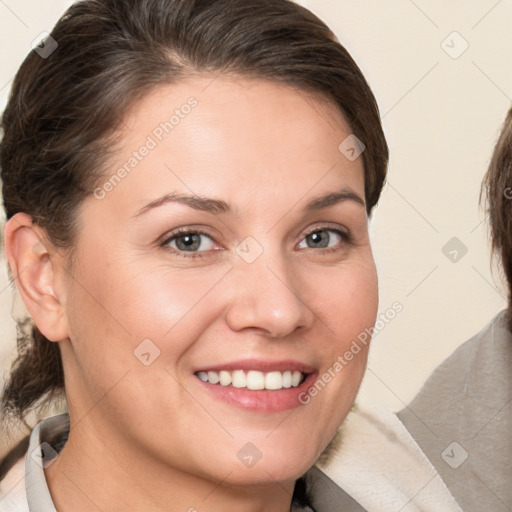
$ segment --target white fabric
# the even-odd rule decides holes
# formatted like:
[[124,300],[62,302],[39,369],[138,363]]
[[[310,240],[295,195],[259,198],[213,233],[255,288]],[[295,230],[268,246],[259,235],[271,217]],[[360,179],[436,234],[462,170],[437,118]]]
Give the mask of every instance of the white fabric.
[[325,473],[348,494],[370,512],[461,512],[462,510],[449,491],[437,472],[395,414],[381,407],[357,408],[349,414],[342,427],[341,445],[324,464],[317,463],[317,467]]

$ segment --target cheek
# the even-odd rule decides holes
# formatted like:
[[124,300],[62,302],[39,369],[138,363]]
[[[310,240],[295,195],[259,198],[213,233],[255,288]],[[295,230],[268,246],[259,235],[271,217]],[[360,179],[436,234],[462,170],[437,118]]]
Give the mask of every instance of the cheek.
[[[375,323],[378,306],[378,284],[375,266],[372,258],[369,257],[352,265],[323,273],[319,271],[315,279],[317,285],[315,294],[317,307],[315,312],[325,336],[316,336],[317,350],[323,354],[322,365],[316,380],[299,400],[307,407],[311,407],[311,414],[324,429],[318,434],[320,440],[319,447],[320,451],[347,415],[355,399],[366,368],[368,352],[371,339],[371,329]],[[311,304],[316,303],[312,293],[309,298]],[[326,290],[321,295],[318,290]]]
[[114,359],[117,364],[129,367],[138,362],[133,353],[144,340],[150,339],[162,354],[167,356],[169,365],[173,364],[172,357],[178,357],[200,333],[219,313],[216,301],[211,300],[216,285],[222,281],[222,277],[229,268],[217,266],[206,269],[172,269],[162,266],[148,266],[134,261],[113,265],[106,261],[95,273],[85,272],[86,264],[76,280],[78,284],[74,287],[71,329],[78,339],[87,340],[87,352],[93,352],[101,348],[102,353]]
[[[95,273],[84,272],[85,265],[77,276],[69,302],[69,320],[73,351],[67,379],[67,389],[75,399],[72,405],[76,417],[80,417],[92,408],[104,418],[113,418],[142,433],[143,416],[151,423],[152,419],[176,417],[185,402],[191,408],[190,413],[208,421],[201,408],[194,408],[181,386],[176,384],[175,368],[183,366],[184,355],[189,353],[194,344],[219,314],[218,306],[211,293],[212,289],[226,271],[221,269],[192,272],[163,269],[151,270],[135,264],[117,265],[114,270],[106,262]],[[176,425],[177,431],[185,432],[187,428]]]
[[358,336],[374,325],[378,307],[378,283],[375,265],[372,257],[369,253],[368,256],[330,270],[317,269],[314,275],[308,275],[306,279],[310,285],[307,299],[308,304],[314,305],[316,315],[326,329],[326,353],[335,354],[343,353]]
[[[336,378],[340,374],[339,384],[354,399],[365,371],[369,347],[371,339],[371,329],[375,323],[378,307],[378,286],[376,270],[372,259],[366,261],[347,275],[343,282],[344,291],[340,294],[339,307],[331,307],[332,322],[335,332],[340,333],[334,345],[335,351],[331,352],[330,369],[335,371]],[[336,300],[333,293],[331,304],[335,305]]]

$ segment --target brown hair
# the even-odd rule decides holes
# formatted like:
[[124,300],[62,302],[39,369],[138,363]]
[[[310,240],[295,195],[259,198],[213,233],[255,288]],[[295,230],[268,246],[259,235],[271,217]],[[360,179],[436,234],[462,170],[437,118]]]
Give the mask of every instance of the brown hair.
[[508,287],[507,294],[508,305],[507,324],[508,328],[512,333],[512,109],[510,109],[503,124],[500,135],[494,149],[488,169],[482,185],[481,198],[485,200],[486,211],[490,225],[490,236],[493,253],[500,258]]
[[[3,136],[0,149],[0,161],[4,205],[8,219],[18,212],[26,212],[44,229],[56,248],[72,249],[77,208],[100,181],[106,158],[112,149],[115,132],[130,106],[150,89],[162,84],[173,84],[192,74],[212,74],[221,72],[287,84],[300,90],[319,93],[340,108],[356,137],[364,143],[365,192],[369,214],[379,198],[385,179],[388,160],[388,151],[375,98],[357,65],[326,25],[308,10],[288,0],[82,0],[75,3],[57,23],[51,34],[59,46],[45,59],[34,50],[29,54],[15,77],[10,98],[1,121]],[[4,410],[23,418],[28,411],[64,388],[63,375],[58,344],[47,341],[34,326],[32,336],[19,337],[20,354],[14,365],[3,395]]]

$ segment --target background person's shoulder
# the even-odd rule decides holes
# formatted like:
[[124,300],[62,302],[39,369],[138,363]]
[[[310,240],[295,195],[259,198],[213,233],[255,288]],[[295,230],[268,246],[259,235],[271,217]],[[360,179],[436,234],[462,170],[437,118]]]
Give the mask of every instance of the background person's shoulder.
[[407,407],[397,415],[439,473],[452,493],[464,508],[473,510],[491,506],[493,511],[508,511],[512,503],[512,489],[510,485],[510,458],[512,454],[512,441],[509,434],[512,429],[512,334],[508,329],[506,312],[502,311],[480,331],[453,352],[432,374],[419,393]]
[[417,395],[408,406],[399,412],[398,416],[410,431],[419,421],[438,431],[460,432],[464,436],[474,428],[478,429],[481,425],[470,426],[474,421],[481,422],[474,416],[494,414],[512,399],[512,334],[507,327],[507,311],[501,311],[482,329],[458,348],[434,370]]

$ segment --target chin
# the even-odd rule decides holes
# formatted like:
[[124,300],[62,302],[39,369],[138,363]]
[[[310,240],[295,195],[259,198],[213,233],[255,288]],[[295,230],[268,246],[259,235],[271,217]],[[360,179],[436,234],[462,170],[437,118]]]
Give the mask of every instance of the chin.
[[303,464],[297,465],[294,460],[290,460],[287,466],[278,466],[274,464],[264,464],[261,462],[256,466],[249,468],[240,468],[230,474],[228,478],[223,479],[225,484],[236,487],[263,487],[277,484],[275,483],[293,482],[302,476],[309,470],[311,466],[306,466]]
[[305,454],[303,445],[298,444],[296,448],[289,452],[279,452],[279,449],[272,450],[268,447],[265,451],[266,455],[255,451],[250,455],[245,454],[251,453],[252,447],[246,445],[244,454],[243,448],[237,456],[242,460],[237,460],[237,464],[233,466],[232,462],[228,461],[224,477],[229,470],[231,473],[225,482],[231,485],[240,486],[253,486],[274,484],[278,482],[294,481],[298,479],[312,467],[316,459],[315,454]]

